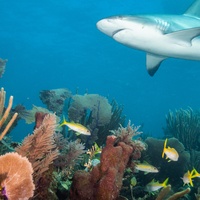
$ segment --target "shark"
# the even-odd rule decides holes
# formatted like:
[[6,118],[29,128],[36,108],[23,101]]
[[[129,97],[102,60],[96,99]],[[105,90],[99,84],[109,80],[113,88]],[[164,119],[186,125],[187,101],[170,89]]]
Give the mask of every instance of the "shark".
[[150,76],[154,75],[163,61],[168,58],[175,58],[193,60],[200,60],[200,0],[195,0],[183,14],[177,15],[158,14],[150,15],[125,15],[113,16],[99,20],[96,25],[99,30],[105,34],[111,37],[118,42],[126,46],[139,50],[146,51],[146,67],[148,72]]

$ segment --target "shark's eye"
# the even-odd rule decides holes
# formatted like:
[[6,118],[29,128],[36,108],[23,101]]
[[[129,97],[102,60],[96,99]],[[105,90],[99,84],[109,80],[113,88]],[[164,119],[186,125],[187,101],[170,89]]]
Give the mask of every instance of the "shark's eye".
[[122,16],[117,16],[116,19],[124,20],[123,19],[125,18]]

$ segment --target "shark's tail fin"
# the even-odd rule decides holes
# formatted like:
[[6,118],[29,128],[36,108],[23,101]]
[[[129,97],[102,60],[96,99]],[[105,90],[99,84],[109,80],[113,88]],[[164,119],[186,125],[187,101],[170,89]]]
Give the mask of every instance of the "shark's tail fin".
[[195,0],[193,4],[188,8],[184,14],[187,15],[189,15],[195,17],[200,18],[200,0]]

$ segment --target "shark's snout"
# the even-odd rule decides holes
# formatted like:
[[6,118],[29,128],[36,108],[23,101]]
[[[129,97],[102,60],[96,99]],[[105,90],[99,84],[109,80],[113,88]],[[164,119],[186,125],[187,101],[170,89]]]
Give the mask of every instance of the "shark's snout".
[[112,36],[115,31],[116,31],[116,27],[111,19],[105,18],[106,19],[101,19],[103,20],[98,21],[96,25],[99,30],[109,36]]

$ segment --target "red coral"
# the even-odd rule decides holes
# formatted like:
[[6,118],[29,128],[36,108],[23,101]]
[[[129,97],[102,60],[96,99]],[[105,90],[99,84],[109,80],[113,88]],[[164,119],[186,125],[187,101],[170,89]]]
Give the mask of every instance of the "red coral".
[[113,200],[117,198],[120,190],[122,186],[122,180],[124,173],[125,169],[133,151],[133,147],[123,142],[119,142],[115,147],[116,137],[114,136],[107,136],[106,147],[102,151],[101,157],[101,161],[99,165],[95,166],[91,172],[87,172],[79,171],[75,173],[70,193],[70,200],[76,200],[78,199],[85,200],[93,199],[98,200]]

